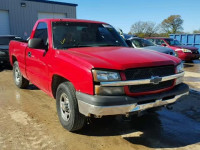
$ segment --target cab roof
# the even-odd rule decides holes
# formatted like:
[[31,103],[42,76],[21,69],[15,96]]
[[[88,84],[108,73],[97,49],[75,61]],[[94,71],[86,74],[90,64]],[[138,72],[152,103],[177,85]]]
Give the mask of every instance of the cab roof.
[[108,23],[97,21],[88,20],[76,19],[72,19],[64,18],[58,19],[52,18],[50,19],[40,19],[37,21],[42,22],[42,21],[49,22],[63,22],[61,21],[66,22],[75,22],[90,23],[105,24],[106,24]]

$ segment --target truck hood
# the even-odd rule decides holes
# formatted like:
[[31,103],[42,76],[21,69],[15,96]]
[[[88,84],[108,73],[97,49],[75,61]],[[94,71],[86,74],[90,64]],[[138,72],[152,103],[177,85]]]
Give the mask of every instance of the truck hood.
[[176,46],[171,46],[171,47],[183,49],[188,49],[193,51],[197,51],[199,49],[195,47],[193,47],[182,45],[178,45]]
[[123,70],[131,68],[144,67],[154,66],[171,65],[177,65],[181,60],[175,57],[166,54],[155,52],[157,51],[149,51],[145,50],[137,49],[122,47],[92,47],[88,48],[74,48],[63,51],[61,52],[68,54],[68,58],[70,56],[82,65],[87,64],[84,66],[90,66],[90,69],[95,68],[101,68],[110,69]]
[[158,51],[159,52],[167,54],[172,54],[170,53],[174,54],[174,51],[170,48],[159,46],[146,46],[148,47],[144,47],[143,49],[150,50]]

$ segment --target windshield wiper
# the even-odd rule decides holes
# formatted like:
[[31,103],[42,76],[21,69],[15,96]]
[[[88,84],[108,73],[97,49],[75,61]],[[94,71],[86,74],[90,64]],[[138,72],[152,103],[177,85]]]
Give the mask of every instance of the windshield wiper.
[[122,46],[119,44],[106,44],[104,45],[98,45],[98,47],[107,47],[112,46],[110,47],[115,46]]
[[75,48],[88,47],[94,47],[96,46],[86,45],[74,45],[76,46],[67,47],[63,47],[60,49],[66,49]]
[[64,47],[60,48],[63,49],[75,48],[88,47],[103,47],[116,46],[122,46],[119,44],[112,44],[98,45],[81,45],[77,44],[69,47]]

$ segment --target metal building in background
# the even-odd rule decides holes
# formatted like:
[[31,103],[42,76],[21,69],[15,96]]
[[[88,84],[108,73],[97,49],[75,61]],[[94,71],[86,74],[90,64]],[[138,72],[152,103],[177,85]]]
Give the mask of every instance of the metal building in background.
[[0,35],[5,35],[9,34],[21,36],[21,37],[25,38],[29,37],[30,34],[35,23],[38,19],[47,18],[76,18],[76,10],[77,4],[75,4],[59,2],[44,0],[0,0]]
[[199,48],[199,52],[200,50],[200,34],[170,34],[170,38],[176,39],[182,43],[183,44],[189,46],[193,46]]

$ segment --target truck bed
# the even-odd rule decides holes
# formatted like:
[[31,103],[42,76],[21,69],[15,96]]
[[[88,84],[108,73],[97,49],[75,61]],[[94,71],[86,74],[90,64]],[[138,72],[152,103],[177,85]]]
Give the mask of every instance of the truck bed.
[[10,57],[10,62],[12,66],[14,61],[16,58],[18,62],[22,73],[26,78],[25,67],[25,61],[26,49],[28,45],[28,42],[25,40],[21,41],[11,41],[9,45],[9,55],[13,57]]

